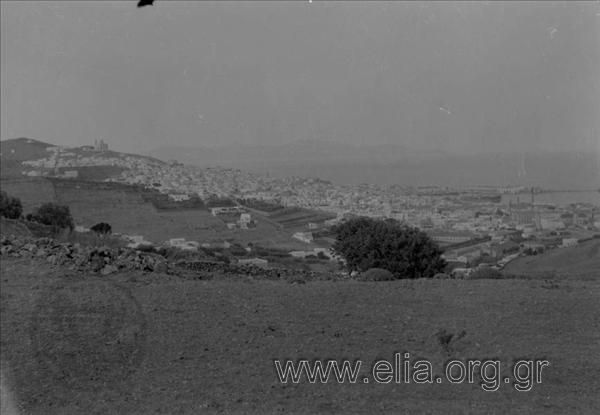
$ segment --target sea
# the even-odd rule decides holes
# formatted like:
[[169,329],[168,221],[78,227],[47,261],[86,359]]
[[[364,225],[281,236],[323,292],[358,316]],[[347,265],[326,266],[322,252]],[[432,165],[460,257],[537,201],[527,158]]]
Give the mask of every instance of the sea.
[[[535,203],[546,204],[552,204],[558,206],[564,206],[575,203],[582,203],[591,204],[600,207],[600,191],[561,191],[540,193],[536,193],[534,196]],[[511,201],[514,202],[528,202],[532,199],[530,193],[522,193],[518,194],[503,194],[501,201],[503,204],[507,204]]]

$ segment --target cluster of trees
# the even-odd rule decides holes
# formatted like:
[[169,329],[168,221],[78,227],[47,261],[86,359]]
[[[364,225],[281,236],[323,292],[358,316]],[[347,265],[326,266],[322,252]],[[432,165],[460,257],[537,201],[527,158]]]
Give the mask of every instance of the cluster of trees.
[[[25,220],[51,226],[57,229],[62,229],[67,228],[71,230],[74,228],[73,219],[68,206],[65,206],[52,203],[45,203],[38,208],[32,213],[26,214]],[[20,199],[10,196],[4,191],[0,191],[0,215],[10,219],[23,219],[23,208]]]
[[417,228],[410,227],[392,219],[375,219],[364,217],[356,217],[334,227],[336,239],[333,247],[334,251],[343,258],[349,271],[356,271],[363,272],[373,268],[378,268],[391,272],[396,279],[405,278],[430,278],[445,269],[446,263],[441,256],[442,252],[436,243],[429,238],[427,234]]
[[[24,219],[30,222],[34,222],[49,226],[56,230],[65,229],[73,230],[74,226],[74,222],[69,207],[53,203],[46,203],[42,205],[33,212],[23,217],[23,210],[21,201],[18,198],[9,196],[5,191],[0,191],[0,216],[12,219]],[[109,223],[101,222],[91,227],[92,231],[100,235],[107,235],[112,233],[112,228]]]
[[52,203],[46,203],[37,208],[35,212],[26,216],[27,220],[40,223],[58,229],[63,229],[67,228],[71,231],[74,227],[73,219],[68,206],[60,205]]
[[17,219],[21,218],[23,210],[21,202],[18,198],[12,197],[8,195],[5,191],[0,191],[0,215],[7,218],[12,219]]

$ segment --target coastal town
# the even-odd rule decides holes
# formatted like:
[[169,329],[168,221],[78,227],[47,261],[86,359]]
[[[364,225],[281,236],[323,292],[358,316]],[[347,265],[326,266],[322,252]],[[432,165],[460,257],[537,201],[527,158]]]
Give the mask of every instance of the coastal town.
[[600,414],[600,209],[600,0],[592,1],[299,1],[0,1],[0,415],[127,414],[322,414],[326,415],[367,414]]
[[[228,215],[227,228],[243,231],[254,225],[253,215],[262,213],[266,217],[275,210],[286,208],[299,208],[326,213],[319,221],[312,221],[295,230],[292,237],[310,245],[314,234],[355,215],[379,218],[392,218],[424,230],[444,251],[445,260],[454,265],[456,272],[465,272],[482,263],[500,268],[512,259],[522,255],[535,255],[547,250],[570,246],[594,237],[600,230],[600,206],[590,203],[556,204],[536,201],[536,197],[544,193],[543,189],[516,187],[484,187],[461,189],[435,187],[379,186],[374,184],[340,185],[321,179],[296,177],[276,178],[219,166],[203,167],[184,165],[176,161],[165,162],[142,156],[111,152],[103,141],[96,141],[94,145],[75,148],[48,147],[48,157],[24,162],[26,176],[48,176],[77,179],[82,168],[109,166],[120,169],[120,174],[105,181],[139,186],[167,196],[173,203],[183,203],[195,198],[209,203],[213,216]],[[187,249],[195,249],[203,241],[187,241],[176,238],[171,243]],[[238,201],[253,201],[254,209],[243,206]]]

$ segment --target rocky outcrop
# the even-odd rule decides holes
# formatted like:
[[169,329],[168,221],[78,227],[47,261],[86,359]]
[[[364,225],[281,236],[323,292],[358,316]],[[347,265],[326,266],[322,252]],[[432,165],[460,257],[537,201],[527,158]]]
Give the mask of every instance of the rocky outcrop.
[[12,236],[2,236],[0,240],[0,257],[33,258],[44,260],[50,264],[64,266],[72,270],[91,272],[96,272],[106,275],[119,271],[138,270],[153,272],[168,272],[168,263],[163,257],[157,254],[141,252],[128,248],[95,247],[83,246],[77,243],[59,242],[50,238],[25,238]]
[[300,270],[277,268],[266,268],[255,265],[226,264],[222,262],[200,261],[187,261],[171,262],[156,253],[144,252],[131,248],[114,248],[106,246],[99,247],[83,246],[77,243],[60,242],[50,238],[37,238],[21,237],[12,235],[0,237],[0,258],[29,258],[42,260],[52,265],[61,266],[77,271],[98,273],[102,275],[136,270],[147,272],[165,273],[201,279],[210,279],[216,275],[223,276],[239,276],[257,279],[287,280],[292,283],[301,283],[312,280],[338,279],[342,277],[335,274]]

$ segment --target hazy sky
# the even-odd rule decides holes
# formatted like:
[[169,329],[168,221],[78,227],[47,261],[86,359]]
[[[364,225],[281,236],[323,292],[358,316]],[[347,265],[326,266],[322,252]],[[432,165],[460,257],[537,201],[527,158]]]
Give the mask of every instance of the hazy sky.
[[117,150],[142,152],[160,145],[212,145],[218,143],[284,143],[299,139],[333,140],[351,143],[402,143],[414,148],[434,148],[462,152],[522,150],[530,149],[600,151],[600,5],[596,2],[437,2],[433,3],[339,2],[181,2],[157,0],[154,6],[137,9],[135,1],[1,2],[1,138],[29,137],[66,145],[83,145],[101,137]]

